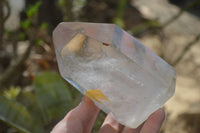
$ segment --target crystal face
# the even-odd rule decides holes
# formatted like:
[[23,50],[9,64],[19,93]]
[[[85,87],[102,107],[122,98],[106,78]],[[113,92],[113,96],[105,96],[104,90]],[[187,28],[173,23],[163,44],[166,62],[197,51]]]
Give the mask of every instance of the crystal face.
[[104,112],[109,113],[120,123],[131,128],[136,128],[147,119],[149,115],[155,111],[160,107],[174,94],[176,77],[176,72],[172,67],[133,37],[129,34],[117,26],[113,24],[90,23],[72,22],[63,22],[57,26],[53,33],[53,38],[59,70],[63,78],[73,85],[75,87],[83,94],[91,98],[99,108],[101,108]]

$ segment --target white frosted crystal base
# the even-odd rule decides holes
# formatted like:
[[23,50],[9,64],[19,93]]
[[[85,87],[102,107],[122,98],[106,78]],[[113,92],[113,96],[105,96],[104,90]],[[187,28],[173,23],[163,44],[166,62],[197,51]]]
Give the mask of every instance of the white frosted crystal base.
[[[148,116],[160,107],[174,94],[176,74],[174,69],[159,57],[126,32],[115,25],[110,24],[81,23],[77,22],[75,23],[62,23],[54,30],[53,37],[60,73],[65,79],[78,89],[81,93],[85,94],[89,91],[91,91],[92,99],[98,107],[107,113],[111,113],[114,118],[115,119],[122,124],[135,129],[137,127],[148,118]],[[95,94],[90,90],[99,90],[101,94]],[[80,34],[80,36],[76,35]]]

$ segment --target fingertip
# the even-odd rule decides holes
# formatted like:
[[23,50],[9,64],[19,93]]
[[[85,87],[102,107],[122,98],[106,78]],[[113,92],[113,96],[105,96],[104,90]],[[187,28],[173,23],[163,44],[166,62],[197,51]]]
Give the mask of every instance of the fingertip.
[[79,108],[84,108],[89,111],[95,112],[100,110],[91,99],[86,96],[83,96],[82,100],[79,106],[81,107]]
[[84,103],[88,104],[92,106],[96,106],[92,100],[86,96],[83,96],[82,101]]
[[159,121],[163,121],[165,118],[165,112],[163,108],[159,108],[158,110],[153,113],[148,117],[147,121],[154,121],[152,122],[156,121],[154,122]]
[[123,130],[124,126],[122,125],[113,118],[112,117],[110,113],[109,116],[108,114],[104,121],[100,129],[99,133],[119,133]]
[[92,117],[93,115],[98,114],[99,109],[94,103],[91,99],[86,96],[83,96],[83,97],[79,105],[75,108],[71,110],[68,114],[68,115],[77,117],[82,118],[84,119],[88,117]]
[[79,132],[90,132],[92,128],[98,114],[99,110],[99,108],[94,104],[92,100],[85,96],[82,99],[81,103],[75,108],[70,111],[64,118],[62,121],[64,123],[66,123],[66,127],[69,127],[70,131],[73,130],[75,130]]
[[[155,112],[152,115],[153,115],[152,117],[156,117],[156,119],[159,119],[160,121],[164,121],[165,118],[165,112],[163,108],[160,108]],[[150,117],[151,117],[151,116]]]
[[150,115],[149,117],[144,124],[143,129],[142,127],[141,133],[148,133],[146,132],[151,133],[153,133],[158,132],[165,118],[165,113],[164,109],[161,108],[159,109]]

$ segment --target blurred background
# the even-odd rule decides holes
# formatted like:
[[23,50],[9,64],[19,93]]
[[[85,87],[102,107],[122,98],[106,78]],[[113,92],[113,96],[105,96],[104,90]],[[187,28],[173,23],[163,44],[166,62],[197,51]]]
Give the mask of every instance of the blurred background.
[[[52,128],[66,113],[80,102],[82,95],[74,88],[62,79],[59,74],[51,36],[53,30],[57,24],[63,21],[77,21],[106,23],[114,23],[134,36],[175,68],[177,72],[177,81],[175,94],[164,106],[166,113],[166,119],[161,129],[160,133],[199,133],[200,129],[200,40],[200,0],[105,0],[0,0],[0,133],[16,133],[25,132],[36,133],[49,132]],[[100,112],[92,133],[96,133],[104,120],[105,114]]]

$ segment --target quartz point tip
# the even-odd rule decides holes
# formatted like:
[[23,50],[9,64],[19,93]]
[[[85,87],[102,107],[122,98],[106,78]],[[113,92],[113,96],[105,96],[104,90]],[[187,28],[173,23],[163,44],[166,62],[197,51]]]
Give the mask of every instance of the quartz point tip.
[[83,94],[91,98],[97,106],[107,113],[111,113],[114,119],[115,119],[122,124],[131,128],[136,128],[148,118],[148,116],[159,108],[169,99],[173,96],[175,90],[176,74],[175,70],[170,65],[125,31],[113,24],[95,23],[71,22],[63,22],[56,27],[53,33],[53,40],[60,73],[61,73],[62,77],[75,87]]

